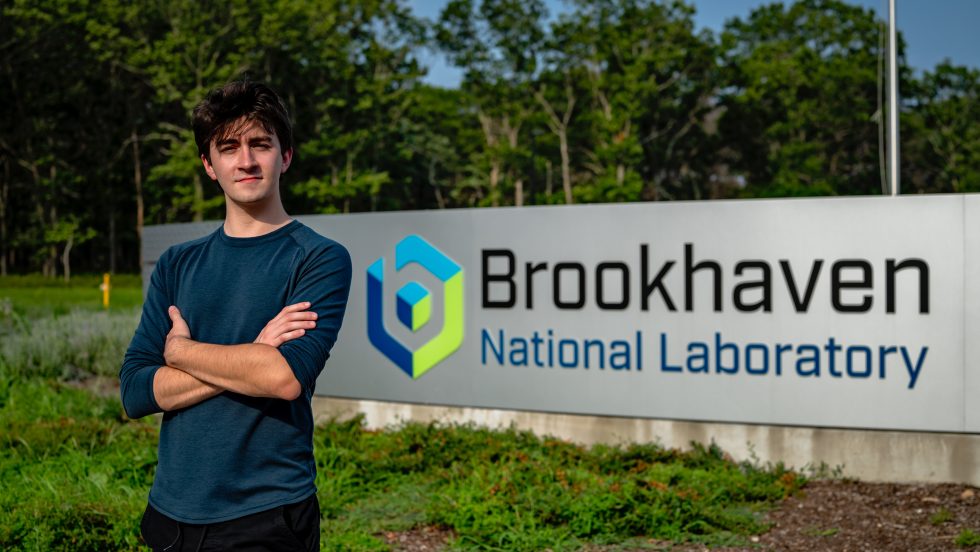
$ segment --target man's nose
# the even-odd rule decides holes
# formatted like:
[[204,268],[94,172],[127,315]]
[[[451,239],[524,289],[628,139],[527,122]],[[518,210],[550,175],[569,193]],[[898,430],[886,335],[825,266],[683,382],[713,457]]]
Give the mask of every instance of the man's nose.
[[246,146],[239,149],[238,163],[242,168],[246,168],[254,166],[256,164],[255,157],[250,147]]

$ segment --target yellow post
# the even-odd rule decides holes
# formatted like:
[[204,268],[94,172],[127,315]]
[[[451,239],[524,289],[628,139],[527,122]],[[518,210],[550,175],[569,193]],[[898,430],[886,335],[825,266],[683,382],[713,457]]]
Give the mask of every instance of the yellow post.
[[110,299],[110,273],[104,273],[103,282],[100,286],[100,288],[103,292],[103,305],[105,309],[109,309]]

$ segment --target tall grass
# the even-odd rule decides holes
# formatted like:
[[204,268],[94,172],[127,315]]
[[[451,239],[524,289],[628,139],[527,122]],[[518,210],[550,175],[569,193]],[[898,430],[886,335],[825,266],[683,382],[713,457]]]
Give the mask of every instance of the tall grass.
[[97,397],[86,391],[53,382],[35,379],[9,384],[2,394],[0,410],[0,477],[5,489],[0,495],[0,549],[40,551],[57,550],[139,550],[138,523],[155,467],[157,431],[153,423],[125,421],[118,399]]
[[94,311],[75,309],[64,315],[33,318],[22,316],[0,304],[0,379],[27,378],[35,377],[75,380],[94,375],[113,376],[118,373],[122,357],[139,321],[139,310],[134,308],[120,311]]

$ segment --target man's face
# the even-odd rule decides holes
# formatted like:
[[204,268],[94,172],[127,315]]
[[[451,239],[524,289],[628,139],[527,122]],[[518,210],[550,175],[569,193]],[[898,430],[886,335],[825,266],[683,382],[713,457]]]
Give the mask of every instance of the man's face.
[[278,137],[264,129],[260,123],[253,121],[244,125],[236,132],[223,138],[212,140],[210,147],[210,163],[204,155],[202,159],[206,171],[211,178],[217,181],[223,190],[228,200],[243,205],[255,205],[270,200],[278,200],[279,196],[278,186],[280,175],[288,169],[292,155],[292,150],[282,152]]

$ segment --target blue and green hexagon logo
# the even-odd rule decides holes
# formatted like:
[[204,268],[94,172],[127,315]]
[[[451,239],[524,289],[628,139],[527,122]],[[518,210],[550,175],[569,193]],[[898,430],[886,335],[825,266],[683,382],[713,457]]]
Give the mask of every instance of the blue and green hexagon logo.
[[[384,324],[383,303],[384,258],[379,258],[367,270],[368,336],[371,344],[415,380],[457,350],[462,343],[464,334],[463,301],[463,268],[418,235],[409,235],[400,241],[395,247],[395,269],[399,270],[411,263],[416,262],[435,276],[443,285],[443,328],[435,337],[413,352],[388,332]],[[429,290],[417,282],[410,282],[396,292],[396,311],[398,320],[413,332],[418,331],[429,321],[432,307],[432,297]]]

